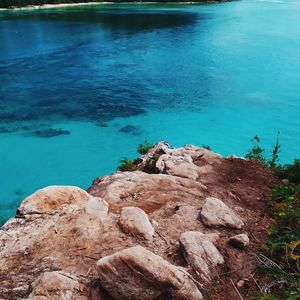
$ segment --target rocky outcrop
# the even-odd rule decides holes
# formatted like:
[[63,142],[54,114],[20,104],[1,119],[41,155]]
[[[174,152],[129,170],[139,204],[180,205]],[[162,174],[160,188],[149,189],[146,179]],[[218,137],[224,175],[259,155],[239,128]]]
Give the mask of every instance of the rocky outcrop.
[[183,253],[186,260],[191,266],[195,271],[199,275],[206,280],[210,281],[210,274],[213,274],[215,271],[215,267],[219,265],[224,263],[223,257],[213,243],[219,239],[219,234],[204,234],[200,232],[191,231],[181,234],[180,239],[180,244],[182,248]]
[[110,210],[114,212],[119,213],[122,207],[133,206],[139,207],[148,213],[157,210],[169,202],[176,202],[186,198],[196,199],[204,195],[207,188],[202,183],[183,178],[162,174],[150,174],[139,171],[133,172],[117,172],[110,176],[105,176],[95,180],[92,186],[87,190],[90,194],[101,198],[107,201],[110,205]]
[[154,233],[155,230],[150,222],[148,217],[146,213],[141,209],[136,207],[123,207],[121,211],[121,214],[119,220],[119,224],[122,229],[125,233],[127,233],[131,234],[135,236],[139,236],[149,241],[152,241]]
[[182,268],[174,266],[165,260],[140,246],[136,246],[116,253],[110,256],[104,257],[97,262],[97,268],[100,281],[103,286],[114,299],[126,300],[127,299],[137,300],[141,299],[148,300],[156,299],[162,295],[172,297],[172,299],[198,300],[203,299],[201,293],[196,286],[195,282],[187,272]]
[[230,237],[241,234],[254,235],[256,240],[264,241],[265,228],[271,223],[264,211],[270,195],[269,189],[276,181],[271,172],[258,163],[232,157],[226,158],[206,149],[190,145],[172,150],[166,142],[161,142],[140,158],[137,172],[120,172],[97,178],[87,192],[77,187],[67,186],[51,186],[35,192],[21,203],[16,216],[7,222],[0,230],[0,294],[2,299],[19,299],[50,300],[67,299],[84,300],[141,299],[238,299],[230,279],[236,282],[242,278],[247,278],[256,267],[252,253],[258,251],[263,244],[251,242],[241,250],[231,246]]
[[232,228],[240,229],[244,224],[240,217],[230,208],[222,201],[216,198],[212,197],[206,198],[200,214],[202,220],[205,225],[211,227],[216,226],[214,227],[222,226]]

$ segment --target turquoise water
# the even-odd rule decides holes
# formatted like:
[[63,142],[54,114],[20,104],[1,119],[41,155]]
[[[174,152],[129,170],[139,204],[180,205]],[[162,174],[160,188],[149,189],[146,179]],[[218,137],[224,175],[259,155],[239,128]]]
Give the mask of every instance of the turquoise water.
[[[115,171],[120,159],[125,156],[134,157],[137,144],[146,140],[153,142],[165,139],[175,146],[190,143],[199,145],[208,144],[216,151],[224,155],[232,154],[243,155],[250,146],[250,138],[256,134],[260,135],[266,148],[270,149],[275,142],[277,130],[281,130],[281,162],[287,162],[300,155],[300,25],[300,4],[299,0],[269,1],[247,0],[214,5],[103,5],[7,13],[0,14],[0,222],[12,216],[21,200],[37,189],[51,184],[74,185],[87,188],[95,177]],[[62,129],[55,137],[50,129]]]

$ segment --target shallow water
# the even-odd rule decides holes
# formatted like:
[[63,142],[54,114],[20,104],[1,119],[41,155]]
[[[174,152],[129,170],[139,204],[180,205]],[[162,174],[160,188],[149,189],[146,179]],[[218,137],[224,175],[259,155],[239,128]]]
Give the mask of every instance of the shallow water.
[[[134,157],[137,144],[146,140],[153,142],[165,139],[175,146],[190,143],[199,145],[208,144],[216,151],[224,155],[232,153],[243,156],[251,145],[250,138],[256,134],[260,135],[264,146],[269,150],[275,142],[277,130],[281,130],[281,162],[287,162],[300,155],[299,117],[300,113],[300,1],[244,1],[214,5],[103,5],[31,11],[5,12],[0,13],[0,202],[0,222],[13,215],[20,201],[37,189],[50,184],[75,185],[87,188],[95,177],[114,171],[120,159],[124,156]],[[46,138],[54,133],[48,129],[62,129],[64,134]]]

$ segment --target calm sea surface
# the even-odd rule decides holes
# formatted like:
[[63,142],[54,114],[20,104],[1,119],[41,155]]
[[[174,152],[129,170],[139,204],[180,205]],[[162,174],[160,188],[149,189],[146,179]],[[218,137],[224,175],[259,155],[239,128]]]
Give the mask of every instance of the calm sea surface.
[[0,12],[0,223],[12,216],[21,200],[37,189],[49,185],[77,185],[86,189],[94,178],[114,171],[123,156],[134,157],[137,144],[146,140],[153,142],[165,139],[175,146],[191,143],[199,145],[208,144],[216,151],[224,155],[232,153],[243,156],[251,145],[250,138],[257,134],[262,138],[263,144],[269,152],[275,141],[277,131],[281,130],[281,162],[289,162],[300,154],[300,0],[267,1],[245,0],[231,3],[208,5],[103,5],[16,12],[12,13]]

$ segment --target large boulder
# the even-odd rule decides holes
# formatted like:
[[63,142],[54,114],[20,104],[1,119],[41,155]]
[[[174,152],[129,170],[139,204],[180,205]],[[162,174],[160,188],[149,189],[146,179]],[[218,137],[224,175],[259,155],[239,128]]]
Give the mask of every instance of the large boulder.
[[100,197],[109,203],[111,211],[119,213],[124,206],[135,206],[140,208],[149,213],[159,209],[169,202],[173,202],[180,201],[185,198],[190,199],[197,199],[203,196],[207,188],[199,182],[190,179],[177,177],[163,174],[149,174],[139,171],[133,172],[117,172],[110,176],[104,176],[96,179],[88,191],[92,196]]
[[123,207],[121,211],[121,214],[119,220],[119,224],[122,229],[125,233],[128,233],[135,236],[141,237],[147,240],[152,241],[155,230],[150,222],[147,214],[141,209],[137,207]]
[[204,234],[200,232],[192,231],[181,234],[180,239],[180,243],[182,251],[186,260],[193,269],[197,273],[205,280],[211,280],[211,274],[216,273],[214,269],[217,266],[224,263],[223,257],[216,247],[215,248],[214,242],[219,238],[218,234]]
[[152,253],[141,246],[136,246],[121,251],[109,256],[104,257],[97,262],[97,267],[99,279],[101,284],[105,289],[114,299],[123,300],[131,299],[134,300],[153,300],[162,295],[166,296],[168,295],[174,299],[199,300],[203,298],[195,283],[187,272],[182,268],[174,266],[159,256]]
[[28,215],[37,214],[52,214],[56,212],[71,212],[83,208],[86,204],[92,197],[85,191],[77,187],[73,186],[49,186],[39,190],[34,193],[25,199],[20,205],[18,210],[20,215],[24,216]]
[[217,227],[222,226],[231,228],[240,229],[244,224],[240,217],[229,207],[222,201],[216,198],[212,197],[206,197],[204,204],[200,213],[201,218],[204,224],[209,227],[213,227],[213,226]]

